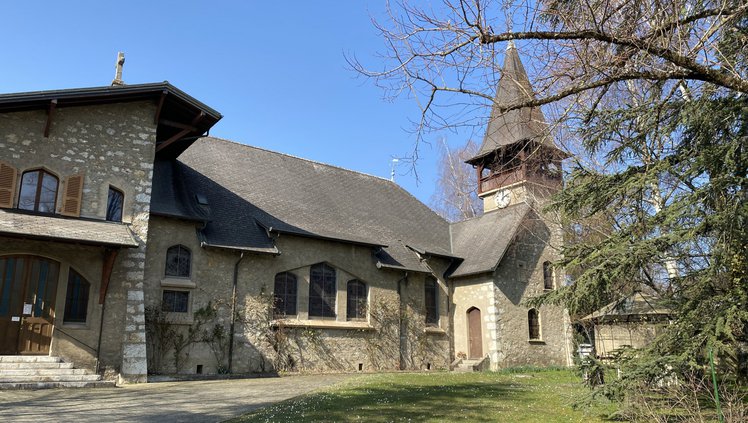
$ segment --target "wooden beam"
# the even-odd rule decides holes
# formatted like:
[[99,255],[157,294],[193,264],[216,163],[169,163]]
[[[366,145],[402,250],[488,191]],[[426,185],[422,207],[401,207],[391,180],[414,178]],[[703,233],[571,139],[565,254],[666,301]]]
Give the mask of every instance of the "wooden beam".
[[119,250],[113,249],[106,249],[104,253],[104,257],[102,271],[101,283],[99,299],[99,304],[103,304],[106,296],[115,260],[117,256]]
[[[178,140],[191,132],[197,132],[197,129],[193,130],[189,128],[184,129],[165,141],[157,145],[156,149],[156,153],[161,151]],[[194,118],[189,126],[194,127],[205,117],[205,113],[201,111],[198,115]]]
[[47,119],[45,125],[43,134],[46,139],[47,137],[48,139],[51,126],[52,119],[57,105],[58,100],[57,99],[53,99],[52,101],[51,99],[47,112]]
[[163,90],[159,99],[156,112],[154,118],[154,124],[158,124],[159,122],[160,116],[166,96],[167,96],[168,92],[167,90]]
[[160,124],[171,127],[181,129],[188,129],[194,132],[197,131],[197,128],[193,126],[186,124],[169,120],[165,119],[161,119],[158,124]]

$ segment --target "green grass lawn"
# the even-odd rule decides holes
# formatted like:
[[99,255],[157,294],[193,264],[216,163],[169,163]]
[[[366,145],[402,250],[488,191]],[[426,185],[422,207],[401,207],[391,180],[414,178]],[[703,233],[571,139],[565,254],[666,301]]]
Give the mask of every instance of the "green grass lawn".
[[610,404],[584,410],[574,410],[571,405],[576,395],[584,394],[585,389],[581,384],[580,379],[572,370],[550,370],[544,371],[481,373],[398,373],[359,375],[330,388],[280,403],[241,417],[233,422],[273,422],[362,421],[367,422],[420,421],[449,422],[455,421],[526,422],[599,422],[615,408]]

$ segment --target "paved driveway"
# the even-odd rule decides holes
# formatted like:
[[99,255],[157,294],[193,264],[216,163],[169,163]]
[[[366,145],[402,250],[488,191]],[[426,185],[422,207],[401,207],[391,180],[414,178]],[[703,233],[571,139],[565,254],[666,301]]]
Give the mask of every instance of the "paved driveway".
[[340,382],[349,376],[343,375],[315,375],[235,380],[175,382],[130,385],[119,388],[77,389],[57,389],[30,391],[0,391],[0,422],[146,422],[217,422],[246,413],[258,408]]

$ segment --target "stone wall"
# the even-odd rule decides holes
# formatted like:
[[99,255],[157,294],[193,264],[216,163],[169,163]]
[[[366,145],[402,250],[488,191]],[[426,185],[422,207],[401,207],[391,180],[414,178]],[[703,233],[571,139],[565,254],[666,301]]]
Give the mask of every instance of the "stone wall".
[[462,355],[470,356],[469,341],[469,331],[467,313],[472,308],[480,309],[482,324],[481,331],[483,356],[495,357],[498,350],[498,333],[496,329],[498,318],[496,314],[494,284],[490,273],[463,278],[453,281],[453,290],[454,312],[453,319],[455,331],[454,340],[455,357]]
[[[566,366],[570,364],[570,326],[568,314],[563,307],[545,305],[538,308],[540,319],[540,340],[529,340],[528,307],[523,301],[543,293],[544,289],[543,263],[547,261],[552,262],[558,259],[558,251],[553,248],[555,238],[560,237],[560,232],[555,230],[535,213],[531,212],[525,220],[495,273],[493,277],[495,281],[495,302],[499,343],[496,356],[496,362],[499,367],[511,367],[527,365],[538,366]],[[555,271],[554,276],[554,285],[559,286],[563,280],[563,272]]]
[[[105,317],[106,333],[101,352],[103,364],[123,374],[125,380],[137,381],[145,380],[145,334],[142,285],[149,212],[156,128],[153,119],[156,107],[151,101],[93,106],[57,108],[53,118],[48,139],[42,135],[47,118],[46,111],[35,111],[0,114],[0,158],[18,169],[19,175],[25,170],[43,167],[59,178],[57,208],[61,207],[63,179],[72,175],[81,173],[85,174],[80,217],[104,220],[106,215],[107,196],[110,185],[124,192],[123,221],[129,224],[139,244],[138,248],[120,251],[114,265],[107,301]],[[101,265],[102,251],[95,251],[86,258]],[[91,276],[90,283],[98,285],[101,273]],[[91,295],[91,302],[99,299]]]
[[[522,225],[495,272],[475,275],[453,280],[454,299],[455,355],[460,353],[469,354],[467,311],[474,306],[481,311],[483,348],[483,353],[489,357],[492,369],[529,365],[533,366],[570,365],[570,324],[568,314],[562,307],[544,306],[539,308],[541,335],[539,340],[529,340],[528,310],[527,300],[544,292],[543,262],[558,260],[558,251],[552,246],[559,245],[561,233],[535,212],[531,212]],[[554,271],[554,288],[563,282],[562,272]]]
[[[237,373],[264,372],[279,370],[296,371],[356,371],[395,370],[401,367],[411,369],[446,368],[449,363],[449,304],[446,287],[441,281],[439,328],[425,328],[423,299],[425,275],[410,273],[406,279],[404,272],[376,268],[371,248],[356,245],[282,235],[277,241],[280,256],[245,254],[238,268],[237,313],[232,370]],[[164,288],[190,291],[190,313],[167,313],[166,319],[185,330],[196,321],[191,314],[209,304],[217,311],[208,329],[218,324],[228,333],[231,317],[231,294],[234,265],[240,258],[239,251],[199,247],[194,223],[153,216],[150,222],[150,237],[146,266],[146,303],[149,309],[159,309]],[[335,267],[337,280],[336,315],[334,319],[308,318],[309,267],[323,262]],[[227,364],[227,357],[219,361],[207,342],[195,342],[185,349],[179,370],[174,367],[173,349],[157,359],[161,365],[150,370],[158,372],[196,373],[199,365],[203,373],[214,373]],[[297,276],[298,285],[297,315],[274,320],[269,307],[276,273],[290,272]],[[163,277],[166,249],[180,243],[192,251],[192,267],[190,280],[177,280]],[[346,282],[351,279],[359,279],[368,285],[368,314],[363,321],[346,321]],[[432,259],[437,270],[442,272],[447,264]],[[409,335],[400,340],[401,325]],[[402,292],[402,307],[398,293],[398,283]],[[407,319],[400,320],[401,308]],[[149,348],[158,340],[149,339]]]

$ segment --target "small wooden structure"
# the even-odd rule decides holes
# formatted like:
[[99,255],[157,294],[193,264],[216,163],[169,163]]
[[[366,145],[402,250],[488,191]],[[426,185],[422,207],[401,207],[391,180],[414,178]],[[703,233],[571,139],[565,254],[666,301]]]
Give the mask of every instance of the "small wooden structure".
[[582,323],[587,323],[593,325],[593,333],[595,352],[599,359],[608,359],[612,357],[613,352],[624,347],[641,348],[645,346],[654,339],[671,320],[671,311],[661,305],[661,300],[655,296],[641,292],[636,292],[622,299],[609,304],[587,316],[580,319]]

